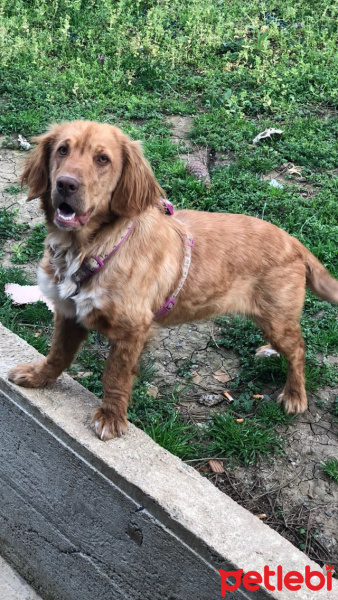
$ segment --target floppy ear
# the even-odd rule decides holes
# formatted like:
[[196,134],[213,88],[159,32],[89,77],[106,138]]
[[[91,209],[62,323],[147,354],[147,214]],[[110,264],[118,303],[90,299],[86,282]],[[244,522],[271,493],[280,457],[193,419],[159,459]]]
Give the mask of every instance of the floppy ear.
[[122,173],[112,196],[111,208],[114,213],[120,216],[127,217],[132,217],[142,212],[151,206],[161,205],[160,198],[166,195],[156,180],[152,170],[148,162],[144,156],[139,142],[135,142],[126,138],[122,141],[123,147],[123,164]]
[[21,178],[21,186],[25,184],[29,187],[29,191],[27,201],[40,197],[46,192],[49,186],[49,161],[51,145],[54,140],[54,136],[52,132],[49,132],[32,140],[38,144],[33,150],[28,158],[23,172]]

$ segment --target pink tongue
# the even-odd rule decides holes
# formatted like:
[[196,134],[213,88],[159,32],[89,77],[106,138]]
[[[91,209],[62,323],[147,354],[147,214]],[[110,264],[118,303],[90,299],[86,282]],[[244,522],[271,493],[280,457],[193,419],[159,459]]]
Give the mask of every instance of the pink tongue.
[[92,209],[91,209],[84,214],[86,215],[78,216],[77,217],[78,221],[83,225],[86,223],[92,211]]

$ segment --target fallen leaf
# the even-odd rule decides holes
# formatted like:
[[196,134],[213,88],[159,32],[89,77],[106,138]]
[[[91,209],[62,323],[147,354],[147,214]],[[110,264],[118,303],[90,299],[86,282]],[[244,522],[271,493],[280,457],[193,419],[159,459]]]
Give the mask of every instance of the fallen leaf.
[[231,377],[225,371],[223,367],[220,368],[222,369],[220,369],[213,374],[213,376],[214,378],[222,383],[225,383],[231,380]]
[[210,473],[210,467],[207,465],[205,465],[200,468],[199,469],[200,472],[205,473]]
[[212,471],[212,472],[222,474],[220,473],[225,473],[225,470],[224,470],[222,461],[213,459],[212,459],[208,461],[208,463]]
[[269,137],[271,138],[271,135],[274,134],[282,134],[283,132],[283,130],[276,129],[272,128],[268,128],[268,129],[262,132],[255,137],[252,143],[255,144],[256,144],[262,139]]
[[195,371],[193,371],[191,372],[192,376],[192,380],[195,384],[199,384],[202,380],[202,377]]
[[93,374],[93,372],[81,371],[80,370],[77,374],[77,377],[82,378],[89,376]]
[[149,386],[147,390],[147,395],[152,396],[154,398],[156,398],[158,393],[158,387],[154,386]]

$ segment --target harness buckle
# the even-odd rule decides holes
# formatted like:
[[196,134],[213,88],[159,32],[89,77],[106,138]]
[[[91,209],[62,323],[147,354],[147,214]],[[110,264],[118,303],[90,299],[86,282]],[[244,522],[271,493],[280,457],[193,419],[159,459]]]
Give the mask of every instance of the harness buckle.
[[153,320],[155,320],[160,317],[163,316],[172,310],[172,308],[174,308],[176,302],[174,297],[169,297],[165,302],[161,309],[154,315]]
[[175,299],[172,297],[170,297],[165,303],[163,307],[163,309],[167,312],[169,312],[175,305]]

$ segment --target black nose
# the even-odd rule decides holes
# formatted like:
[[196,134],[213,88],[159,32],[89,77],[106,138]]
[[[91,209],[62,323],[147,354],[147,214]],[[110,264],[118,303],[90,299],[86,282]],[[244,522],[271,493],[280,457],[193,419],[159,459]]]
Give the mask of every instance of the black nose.
[[65,197],[70,196],[76,192],[79,188],[79,183],[77,179],[73,177],[67,176],[61,176],[57,178],[56,183],[56,187],[58,191],[61,195]]

